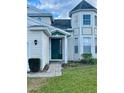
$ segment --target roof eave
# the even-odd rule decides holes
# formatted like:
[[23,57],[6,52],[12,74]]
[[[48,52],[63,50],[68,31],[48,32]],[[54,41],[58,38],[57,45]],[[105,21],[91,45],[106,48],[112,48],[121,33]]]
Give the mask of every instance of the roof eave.
[[80,9],[78,10],[77,10],[69,12],[69,17],[71,17],[73,13],[79,12],[82,11],[93,11],[97,13],[97,9]]

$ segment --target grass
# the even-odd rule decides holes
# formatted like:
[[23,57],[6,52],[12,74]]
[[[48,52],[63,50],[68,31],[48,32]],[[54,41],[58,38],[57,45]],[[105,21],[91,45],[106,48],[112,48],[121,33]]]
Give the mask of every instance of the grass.
[[96,73],[97,75],[96,69],[97,69],[96,65],[88,65],[90,66],[86,66],[72,67],[63,69],[63,75],[59,77],[47,78],[28,78],[28,93],[97,93],[97,77]]

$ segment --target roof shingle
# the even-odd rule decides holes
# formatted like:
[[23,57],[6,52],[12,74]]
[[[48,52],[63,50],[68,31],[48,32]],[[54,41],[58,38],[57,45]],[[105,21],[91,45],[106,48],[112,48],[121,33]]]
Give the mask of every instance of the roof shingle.
[[77,6],[70,11],[69,16],[71,16],[72,12],[82,9],[97,9],[86,1],[84,0],[82,0]]
[[71,19],[55,19],[52,25],[53,26],[58,28],[63,29],[71,28]]

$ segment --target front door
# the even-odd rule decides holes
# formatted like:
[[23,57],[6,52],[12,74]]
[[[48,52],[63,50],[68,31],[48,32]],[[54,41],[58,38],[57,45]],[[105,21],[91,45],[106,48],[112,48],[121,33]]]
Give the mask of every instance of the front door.
[[55,38],[51,39],[51,59],[62,59],[62,39],[60,38]]

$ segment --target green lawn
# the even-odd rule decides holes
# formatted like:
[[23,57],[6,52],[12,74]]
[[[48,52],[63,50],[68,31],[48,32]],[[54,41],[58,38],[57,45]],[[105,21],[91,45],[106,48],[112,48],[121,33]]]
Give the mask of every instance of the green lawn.
[[28,93],[97,93],[97,69],[96,65],[91,65],[87,66],[73,67],[72,67],[64,69],[63,70],[63,75],[59,77],[47,78],[28,78]]

